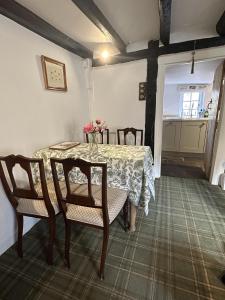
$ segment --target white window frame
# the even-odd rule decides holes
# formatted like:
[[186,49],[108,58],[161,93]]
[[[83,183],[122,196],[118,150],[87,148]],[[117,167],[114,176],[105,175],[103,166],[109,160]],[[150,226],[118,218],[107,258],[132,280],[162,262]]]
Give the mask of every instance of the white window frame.
[[[179,113],[180,117],[185,118],[190,118],[190,119],[194,118],[199,117],[199,113],[201,109],[204,109],[204,106],[205,94],[204,90],[196,89],[198,90],[192,90],[188,89],[180,92],[180,100]],[[196,93],[196,92],[199,93],[199,99],[197,111],[197,116],[192,116],[192,113],[189,117],[183,116],[183,110],[184,94],[187,93],[191,93],[189,94]],[[191,110],[193,109],[188,109]]]

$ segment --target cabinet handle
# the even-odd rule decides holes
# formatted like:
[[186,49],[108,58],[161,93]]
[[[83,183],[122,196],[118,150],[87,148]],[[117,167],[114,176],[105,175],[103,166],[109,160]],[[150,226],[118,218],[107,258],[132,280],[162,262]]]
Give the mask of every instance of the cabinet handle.
[[205,123],[203,123],[198,127],[201,128],[206,125],[205,124]]

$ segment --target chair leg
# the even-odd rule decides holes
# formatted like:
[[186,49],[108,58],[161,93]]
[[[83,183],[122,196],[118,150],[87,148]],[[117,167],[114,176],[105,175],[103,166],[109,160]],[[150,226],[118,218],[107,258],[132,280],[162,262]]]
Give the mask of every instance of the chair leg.
[[124,204],[123,208],[123,212],[124,226],[124,230],[127,231],[128,227],[128,198],[127,198]]
[[22,244],[23,232],[23,215],[20,214],[16,214],[18,227],[18,235],[17,248],[18,256],[22,258],[23,256]]
[[101,258],[100,269],[99,276],[101,280],[104,279],[104,270],[105,262],[106,258],[107,250],[109,235],[109,231],[108,227],[103,229],[103,238],[102,251]]
[[225,270],[221,276],[221,280],[224,285],[225,285]]
[[136,228],[136,223],[137,207],[133,204],[131,202],[130,207],[130,232],[135,232]]
[[53,249],[55,237],[56,224],[55,223],[55,215],[54,217],[50,217],[48,220],[49,226],[49,237],[48,248],[47,261],[49,265],[52,265],[53,263]]
[[67,264],[67,267],[70,268],[70,244],[71,230],[71,226],[70,221],[66,220],[65,225],[65,260]]

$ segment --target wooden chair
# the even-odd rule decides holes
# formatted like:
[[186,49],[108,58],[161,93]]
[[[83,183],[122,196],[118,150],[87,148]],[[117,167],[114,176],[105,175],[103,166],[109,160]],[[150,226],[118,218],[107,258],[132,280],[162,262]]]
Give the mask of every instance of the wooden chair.
[[[59,209],[54,188],[54,185],[52,181],[46,182],[43,160],[41,159],[32,159],[19,155],[8,155],[10,156],[0,157],[0,178],[7,197],[15,211],[18,227],[18,235],[17,250],[19,257],[23,257],[22,243],[23,231],[23,217],[26,216],[47,219],[49,226],[49,236],[48,247],[47,262],[52,265],[53,261],[53,247],[55,236],[55,216],[59,213]],[[18,176],[15,176],[13,170],[15,166],[19,166],[20,171],[22,169],[28,177],[28,182],[26,182],[25,187],[21,187],[21,179],[19,180]],[[39,167],[40,181],[35,185],[30,165],[35,163],[37,163]],[[8,171],[9,178],[7,178],[7,173]]]
[[[101,140],[100,143],[103,144],[104,144],[104,133],[106,133],[106,144],[109,144],[109,129],[105,129],[103,132],[99,132]],[[86,142],[89,143],[89,134],[86,134]]]
[[124,141],[124,145],[128,144],[127,143],[126,137],[128,133],[132,133],[134,136],[134,145],[138,144],[137,143],[137,133],[140,133],[141,138],[140,143],[140,145],[143,145],[143,130],[139,129],[136,129],[132,127],[131,128],[117,129],[117,133],[118,143],[120,146],[121,142],[120,137],[120,133],[123,132]]
[[[107,187],[107,163],[93,163],[78,159],[75,160],[71,158],[63,159],[63,160],[51,158],[51,164],[55,188],[59,204],[63,214],[65,223],[65,259],[69,268],[70,268],[70,263],[69,252],[70,244],[71,222],[74,222],[93,227],[103,230],[103,241],[101,258],[99,275],[102,280],[104,277],[104,268],[107,250],[107,246],[109,237],[109,226],[114,220],[123,207],[125,231],[127,227],[128,203],[127,192],[119,189]],[[87,184],[81,184],[71,183],[69,177],[69,173],[74,167],[79,169],[87,177]],[[91,174],[93,166],[101,169],[102,175],[102,185],[95,185],[91,184]],[[56,165],[61,164],[63,168],[65,180],[64,189],[60,180],[59,181]]]

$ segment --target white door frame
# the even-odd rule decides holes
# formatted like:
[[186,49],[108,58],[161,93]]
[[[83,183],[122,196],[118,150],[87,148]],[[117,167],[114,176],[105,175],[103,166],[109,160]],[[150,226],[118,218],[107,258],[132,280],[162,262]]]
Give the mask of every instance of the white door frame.
[[[164,90],[165,76],[166,68],[172,65],[184,63],[191,63],[191,51],[186,52],[160,56],[158,60],[158,72],[157,85],[156,104],[155,127],[155,134],[154,157],[154,165],[155,177],[159,178],[161,174],[161,164],[162,142],[163,120],[163,102]],[[222,47],[217,47],[200,50],[197,50],[195,55],[196,61],[202,61],[218,59],[225,59],[225,46],[220,46]]]

